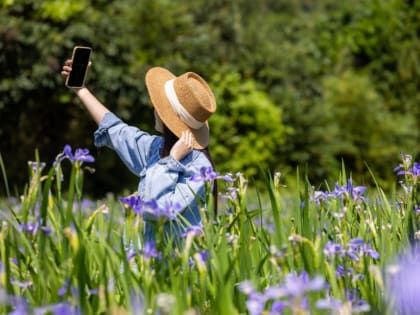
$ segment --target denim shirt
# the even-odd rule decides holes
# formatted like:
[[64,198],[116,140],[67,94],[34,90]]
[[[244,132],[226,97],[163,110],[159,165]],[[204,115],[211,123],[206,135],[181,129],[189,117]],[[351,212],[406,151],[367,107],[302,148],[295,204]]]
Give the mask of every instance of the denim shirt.
[[[203,152],[194,149],[179,162],[170,156],[161,158],[160,153],[163,147],[163,137],[151,135],[135,127],[128,125],[109,111],[103,118],[94,134],[94,144],[98,147],[106,146],[114,150],[131,172],[139,177],[138,194],[144,201],[156,200],[159,208],[169,204],[180,204],[178,216],[183,217],[176,220],[167,220],[164,224],[164,237],[173,236],[176,241],[187,226],[200,224],[201,220],[199,208],[205,196],[205,183],[188,180],[195,173],[200,173],[201,167],[211,167],[211,164]],[[155,240],[156,224],[159,218],[151,213],[144,213],[143,217],[145,224],[145,233],[144,238],[146,242]]]

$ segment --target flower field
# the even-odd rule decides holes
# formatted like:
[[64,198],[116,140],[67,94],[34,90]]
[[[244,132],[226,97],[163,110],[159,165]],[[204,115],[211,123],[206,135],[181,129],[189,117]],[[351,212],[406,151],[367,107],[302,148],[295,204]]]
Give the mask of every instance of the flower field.
[[[395,167],[396,188],[386,194],[380,187],[359,186],[343,171],[335,186],[320,190],[315,188],[305,179],[297,176],[293,191],[284,185],[279,173],[267,177],[267,188],[250,201],[247,180],[240,174],[219,174],[207,168],[190,180],[205,181],[209,192],[214,180],[219,184],[219,211],[217,215],[212,211],[214,201],[211,194],[202,210],[202,225],[188,227],[180,242],[158,236],[155,242],[143,243],[142,213],[152,211],[159,214],[161,224],[168,220],[182,220],[174,204],[161,209],[153,202],[144,202],[135,196],[111,196],[94,202],[83,197],[83,181],[88,180],[94,159],[86,149],[73,150],[67,145],[49,168],[42,161],[28,162],[29,181],[21,195],[12,197],[5,179],[5,190],[9,196],[0,202],[0,314],[286,314],[420,314],[420,301],[417,292],[420,288],[419,250],[416,243],[420,236],[420,206],[417,195],[420,167],[409,155],[401,155],[401,164]],[[5,178],[5,165],[0,165]],[[67,176],[64,165],[70,169]]]

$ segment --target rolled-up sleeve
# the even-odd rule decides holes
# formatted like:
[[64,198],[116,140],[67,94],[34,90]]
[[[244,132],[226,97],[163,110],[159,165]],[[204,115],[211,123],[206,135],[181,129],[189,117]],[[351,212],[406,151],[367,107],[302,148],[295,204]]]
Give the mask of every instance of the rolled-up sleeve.
[[104,117],[100,123],[98,128],[94,133],[94,144],[98,147],[106,146],[114,150],[129,169],[132,172],[138,176],[142,170],[146,167],[148,158],[153,147],[157,147],[160,140],[160,138],[156,136],[152,136],[138,128],[128,125],[115,115],[109,112]]
[[[197,201],[204,198],[205,194],[205,182],[190,181],[190,177],[195,173],[199,173],[201,167],[206,166],[210,166],[210,162],[200,154],[200,157],[189,163],[187,167],[178,161],[169,156],[162,159],[145,171],[145,175],[143,179],[145,190],[145,197],[156,200],[158,206],[162,208],[172,206],[181,213],[188,207],[197,203]],[[153,221],[159,218],[152,213],[148,213],[144,215],[144,219]]]

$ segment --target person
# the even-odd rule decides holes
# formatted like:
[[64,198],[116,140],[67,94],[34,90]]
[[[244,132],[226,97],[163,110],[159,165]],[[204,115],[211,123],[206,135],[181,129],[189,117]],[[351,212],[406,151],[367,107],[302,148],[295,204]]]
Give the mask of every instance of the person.
[[[176,216],[165,217],[163,232],[165,238],[179,239],[181,234],[191,225],[195,226],[201,223],[200,209],[206,194],[205,182],[192,180],[192,176],[204,169],[215,168],[208,148],[209,140],[209,130],[208,119],[216,110],[216,99],[207,82],[199,75],[193,72],[189,72],[176,76],[163,67],[153,67],[147,71],[145,78],[147,88],[154,110],[155,128],[161,135],[152,135],[134,126],[129,126],[107,108],[85,87],[75,89],[76,94],[93,119],[98,124],[98,128],[94,133],[94,144],[98,147],[106,146],[114,150],[130,171],[139,177],[137,192],[139,199],[147,205],[155,204],[154,209],[170,209]],[[144,242],[155,241],[158,225],[162,217],[153,211],[144,211],[142,215],[144,220]],[[62,76],[67,77],[71,71],[72,61],[68,59],[62,67]],[[213,186],[213,193],[217,194],[217,187]]]

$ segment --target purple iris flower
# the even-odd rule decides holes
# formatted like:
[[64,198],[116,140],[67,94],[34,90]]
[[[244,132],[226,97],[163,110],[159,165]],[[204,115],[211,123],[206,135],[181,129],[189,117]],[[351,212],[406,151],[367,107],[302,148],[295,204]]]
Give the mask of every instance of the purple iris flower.
[[133,211],[137,214],[142,214],[147,211],[148,207],[148,204],[140,197],[135,195],[131,195],[126,197],[121,197],[120,200],[122,202],[128,206],[133,209]]
[[361,255],[363,255],[365,254],[376,260],[379,259],[379,254],[376,250],[372,249],[370,245],[368,244],[363,244],[360,248]]
[[354,288],[350,289],[345,289],[345,295],[348,300],[349,301],[353,303],[353,302],[357,301],[359,296],[360,296],[360,292],[357,288]]
[[290,274],[286,276],[284,285],[289,295],[295,297],[302,296],[305,292],[310,291],[318,291],[325,287],[325,282],[322,276],[317,276],[312,279],[310,279],[308,275],[305,271],[298,275],[294,274]]
[[254,287],[251,282],[252,281],[246,280],[240,283],[239,283],[238,287],[239,291],[240,291],[246,295],[250,295],[252,293],[256,292],[255,288]]
[[34,314],[37,315],[45,314],[64,315],[81,315],[81,311],[78,308],[67,303],[57,303],[59,304],[54,304],[41,307],[38,308],[34,310]]
[[59,288],[57,292],[58,296],[62,297],[67,291],[68,287],[70,283],[70,280],[67,278],[64,283],[64,285],[60,288]]
[[364,240],[360,238],[354,238],[352,239],[348,242],[349,247],[350,246],[360,246],[364,244],[365,244]]
[[362,196],[365,192],[367,188],[366,186],[356,186],[352,188],[352,195],[353,201],[362,200],[362,201],[366,201],[366,198],[363,196]]
[[19,230],[25,232],[29,234],[31,234],[35,235],[37,232],[39,228],[39,223],[37,222],[27,222],[29,223],[24,224],[26,223],[19,224]]
[[416,162],[414,162],[412,169],[412,173],[415,178],[416,176],[416,178],[420,176],[420,164]]
[[237,196],[239,192],[239,188],[233,187],[227,187],[226,192],[224,193],[220,193],[219,195],[223,201],[229,200],[234,201],[237,199]]
[[28,161],[28,164],[35,173],[42,171],[42,170],[46,165],[46,163],[44,162],[38,162],[32,161]]
[[144,248],[142,251],[146,259],[150,259],[152,257],[159,257],[159,253],[157,250],[156,245],[154,241],[149,241],[145,243]]
[[267,302],[272,302],[272,305],[270,314],[281,314],[286,307],[299,305],[300,308],[308,310],[309,304],[306,294],[311,291],[319,291],[325,288],[325,282],[322,276],[316,276],[311,279],[305,271],[300,274],[292,273],[286,275],[284,282],[278,285],[266,288],[263,293],[257,292],[253,286],[249,281],[245,281],[239,284],[238,289],[249,297],[246,304],[250,314],[261,314],[265,309]]
[[127,259],[127,261],[131,261],[135,256],[137,256],[136,250],[132,247],[130,245],[130,247],[126,253]]
[[96,207],[96,203],[93,201],[89,199],[83,198],[80,205],[83,210],[90,210],[95,208]]
[[247,307],[248,310],[251,315],[259,315],[264,311],[266,302],[267,300],[264,295],[256,292],[250,294],[246,303]]
[[402,257],[398,263],[398,271],[390,276],[390,294],[395,302],[396,312],[403,315],[420,314],[420,301],[419,297],[420,287],[420,267],[419,269],[420,259],[415,253]]
[[335,299],[331,297],[329,297],[327,298],[318,300],[316,303],[316,307],[319,309],[326,309],[333,310],[337,310],[341,308],[343,304],[340,300]]
[[363,196],[367,188],[364,186],[353,186],[352,179],[348,179],[347,184],[341,187],[338,183],[335,184],[335,188],[332,192],[315,191],[311,199],[316,205],[320,205],[321,202],[327,200],[331,198],[349,199],[349,198],[353,201],[366,201],[366,197]]
[[319,309],[326,309],[338,311],[346,304],[350,301],[351,307],[351,313],[359,313],[366,312],[370,311],[370,305],[364,300],[359,298],[360,293],[356,288],[351,290],[345,290],[346,300],[342,301],[332,298],[334,297],[328,296],[324,299],[321,299],[316,302],[316,307]]
[[346,269],[343,265],[339,265],[337,266],[336,275],[338,277],[344,277],[353,274],[354,271],[353,268],[348,268]]
[[234,181],[231,175],[230,174],[227,174],[223,175],[217,176],[219,177],[217,178],[225,181],[231,184],[234,182]]
[[403,163],[394,168],[394,172],[395,171],[397,175],[406,175],[413,178],[415,180],[417,180],[420,176],[420,164],[416,162],[412,162],[412,156],[407,154],[403,154],[401,153],[400,155],[403,162]]
[[285,302],[281,301],[277,301],[273,303],[271,308],[270,315],[284,314],[283,313],[284,311],[287,306],[289,306],[289,304]]
[[76,161],[91,163],[92,163],[96,160],[95,159],[92,155],[89,154],[89,150],[85,148],[85,149],[78,148],[75,152],[74,159]]
[[353,259],[353,260],[357,261],[362,257],[366,255],[376,260],[379,259],[379,253],[373,249],[372,249],[370,245],[366,243],[361,239],[359,238],[355,238],[350,241],[347,245],[348,249],[347,250],[347,255]]
[[191,234],[194,236],[199,236],[203,235],[203,227],[201,223],[197,225],[192,225],[187,227],[184,232],[179,235],[183,238],[184,238]]
[[159,217],[165,217],[171,220],[175,220],[178,214],[182,209],[181,204],[177,203],[166,202],[161,208],[155,198],[148,201],[143,200],[141,197],[131,195],[127,197],[121,197],[119,200],[128,206],[133,209],[136,214],[143,214],[147,213]]
[[366,188],[365,186],[353,186],[352,180],[348,179],[347,183],[345,186],[341,186],[341,188],[336,182],[335,189],[332,193],[331,191],[331,196],[336,197],[342,198],[345,197],[350,198],[354,201],[358,201],[359,200],[364,201],[367,199],[361,195],[365,194]]
[[325,246],[324,248],[324,252],[325,256],[330,257],[335,257],[338,253],[341,257],[343,256],[345,252],[340,244],[335,243],[332,241],[328,241]]
[[199,173],[193,174],[190,178],[191,181],[197,182],[202,181],[207,182],[211,182],[215,180],[219,175],[218,173],[214,171],[212,167],[202,167]]
[[264,294],[267,299],[276,300],[285,297],[287,297],[289,293],[287,289],[281,283],[280,285],[272,286],[269,287],[265,289]]
[[9,314],[20,315],[20,314],[24,315],[29,314],[30,309],[28,304],[26,300],[23,298],[16,296],[11,295],[9,294],[1,288],[0,289],[0,305],[5,306],[9,306],[14,307],[14,310],[8,313]]
[[310,199],[315,202],[316,205],[320,205],[321,202],[325,200],[328,200],[329,196],[330,195],[326,192],[320,191],[315,191],[313,197]]
[[50,236],[52,231],[51,228],[50,228],[46,226],[41,226],[41,230],[48,236]]
[[340,255],[340,257],[344,257],[345,254],[354,261],[359,261],[360,257],[369,256],[376,260],[380,257],[379,253],[375,250],[361,238],[354,238],[347,243],[344,248],[339,244],[337,244],[331,241],[327,242],[324,248],[324,253],[326,257],[335,257],[336,255]]
[[347,243],[347,249],[346,253],[352,260],[357,261],[359,260],[359,247],[365,244],[362,238],[354,238]]
[[209,257],[209,252],[206,250],[201,251],[199,252],[199,256],[201,260],[201,261],[204,265],[207,261]]
[[348,300],[351,304],[352,308],[351,307],[353,313],[367,312],[370,311],[370,305],[364,300],[360,298],[360,291],[356,288],[352,288],[354,289],[345,289],[345,294]]
[[126,197],[121,197],[120,200],[122,202],[128,206],[133,209],[133,211],[137,214],[142,214],[146,212],[150,206],[154,207],[158,207],[156,201],[150,202],[148,203],[144,201],[141,197],[135,195],[131,195]]
[[30,314],[30,307],[27,301],[23,298],[22,298],[15,296],[5,296],[6,301],[1,301],[3,304],[13,306],[14,310],[8,313],[8,315],[25,315]]
[[70,145],[66,144],[64,148],[62,153],[58,155],[54,164],[55,164],[59,163],[65,159],[69,159],[72,162],[77,162],[81,163],[81,164],[85,162],[88,163],[93,163],[95,160],[93,156],[89,154],[89,150],[85,148],[86,149],[83,149],[79,148],[75,150],[74,154],[72,153],[72,149]]
[[163,207],[159,208],[157,206],[157,209],[159,209],[158,213],[160,217],[165,217],[171,220],[175,220],[177,217],[178,213],[182,210],[182,206],[178,203],[166,202]]
[[45,234],[49,236],[51,234],[51,230],[49,227],[45,226],[41,226],[39,222],[37,221],[33,222],[23,223],[19,224],[19,230],[28,234],[35,235],[40,230],[44,232]]
[[132,314],[144,314],[145,312],[144,298],[142,294],[134,291],[134,289],[130,294],[130,303]]
[[81,313],[79,309],[78,308],[66,303],[61,303],[52,307],[52,310],[53,314],[68,315],[80,315]]
[[120,197],[120,201],[127,205],[128,206],[134,209],[138,203],[140,198],[139,197],[134,195],[129,195],[131,196],[124,197]]
[[212,182],[217,179],[221,179],[227,182],[232,183],[233,183],[233,180],[231,176],[227,174],[222,176],[211,167],[202,167],[201,169],[200,167],[200,172],[192,175],[190,178],[191,181],[198,182],[202,181],[207,182]]
[[359,261],[359,259],[358,252],[352,248],[348,249],[346,253],[348,257],[349,257],[354,261]]
[[63,150],[64,155],[68,158],[73,161],[74,159],[74,155],[73,155],[71,146],[67,144],[67,146],[66,144]]

